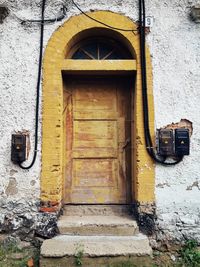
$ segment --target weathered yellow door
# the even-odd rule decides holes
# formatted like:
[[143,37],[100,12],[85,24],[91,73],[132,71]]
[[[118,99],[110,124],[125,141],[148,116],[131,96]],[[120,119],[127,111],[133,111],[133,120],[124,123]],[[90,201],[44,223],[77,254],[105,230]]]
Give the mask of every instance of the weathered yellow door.
[[65,92],[66,104],[66,181],[65,185],[66,189],[66,203],[126,203],[130,201],[130,182],[131,176],[130,169],[131,146],[130,142],[131,138],[131,114],[130,110],[131,102],[131,98],[130,87],[125,78],[121,79],[113,78],[98,77],[82,78],[75,76],[69,80],[67,79]]

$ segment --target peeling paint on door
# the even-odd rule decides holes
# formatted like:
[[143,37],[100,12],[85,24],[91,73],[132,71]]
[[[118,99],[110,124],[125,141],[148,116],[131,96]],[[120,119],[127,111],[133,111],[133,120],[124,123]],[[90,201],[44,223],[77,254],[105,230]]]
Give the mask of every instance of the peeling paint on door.
[[83,78],[71,78],[66,83],[66,92],[69,96],[67,100],[66,113],[66,203],[127,203],[130,193],[127,184],[130,179],[130,167],[126,166],[131,163],[131,143],[126,141],[131,139],[131,125],[130,108],[131,104],[130,97],[130,87],[125,79],[112,79],[103,77]]

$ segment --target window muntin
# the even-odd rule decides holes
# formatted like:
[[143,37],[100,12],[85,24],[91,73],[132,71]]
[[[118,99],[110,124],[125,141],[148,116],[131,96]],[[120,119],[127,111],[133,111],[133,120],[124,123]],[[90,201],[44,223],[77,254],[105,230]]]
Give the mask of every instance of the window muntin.
[[77,44],[71,57],[72,59],[87,60],[112,60],[127,59],[131,59],[133,58],[130,52],[122,45],[117,44],[116,41],[110,39],[104,38],[93,38],[82,42],[78,46]]

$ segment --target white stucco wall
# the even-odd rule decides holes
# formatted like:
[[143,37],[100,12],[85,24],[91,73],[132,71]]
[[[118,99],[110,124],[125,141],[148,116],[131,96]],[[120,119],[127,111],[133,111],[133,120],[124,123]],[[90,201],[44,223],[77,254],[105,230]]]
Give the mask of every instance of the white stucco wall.
[[[200,80],[200,24],[196,24],[189,19],[190,7],[199,2],[195,0],[170,0],[166,1],[148,0],[146,4],[146,14],[154,17],[154,25],[146,38],[151,52],[153,67],[153,78],[155,105],[155,117],[156,129],[174,122],[178,122],[181,118],[190,120],[193,124],[193,133],[191,141],[191,155],[184,158],[183,162],[173,167],[156,166],[156,196],[157,210],[160,227],[181,237],[185,234],[200,239],[200,205],[200,92],[199,88]],[[5,214],[21,207],[27,200],[29,204],[26,212],[31,206],[32,212],[36,212],[35,201],[39,199],[40,188],[41,130],[39,134],[39,144],[37,161],[31,170],[25,171],[19,168],[10,161],[11,133],[15,130],[29,130],[33,139],[34,127],[36,88],[38,65],[40,24],[21,25],[18,17],[24,19],[39,19],[41,11],[41,1],[10,0],[8,1],[0,0],[0,4],[6,5],[10,9],[10,14],[0,26],[0,108],[1,112],[0,121],[0,207],[1,211],[0,220],[2,221]],[[138,20],[138,12],[137,1],[109,0],[89,1],[79,0],[77,2],[84,11],[95,10],[109,10],[121,13],[136,21]],[[75,14],[79,14],[78,10],[68,1],[57,0],[53,1],[49,0],[46,4],[45,17],[49,18],[56,17],[63,3],[68,7],[66,19]],[[65,21],[45,25],[45,34],[44,47],[55,29]],[[34,144],[31,139],[32,147],[32,153]],[[29,162],[33,159],[30,154]]]

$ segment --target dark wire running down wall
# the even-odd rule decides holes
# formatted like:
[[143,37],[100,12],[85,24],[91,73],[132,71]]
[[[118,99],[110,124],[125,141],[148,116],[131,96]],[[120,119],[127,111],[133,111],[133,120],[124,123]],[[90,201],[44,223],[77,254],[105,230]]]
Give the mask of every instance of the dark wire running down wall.
[[146,57],[145,42],[146,44],[145,37],[145,16],[146,18],[145,9],[145,0],[139,0],[139,19],[140,45],[140,49],[141,67],[142,89],[143,109],[143,117],[144,127],[145,139],[146,149],[148,153],[154,161],[163,165],[168,166],[175,165],[182,161],[183,157],[177,158],[172,162],[166,162],[166,158],[162,158],[157,155],[154,149],[149,126],[149,120],[148,101],[148,97],[147,90],[148,92],[147,83],[147,78],[146,61]]
[[40,28],[40,48],[39,55],[38,74],[37,81],[36,98],[35,117],[35,136],[34,153],[32,161],[29,166],[23,166],[20,162],[19,165],[20,167],[27,170],[31,168],[34,164],[37,156],[38,142],[38,133],[39,115],[39,111],[40,93],[40,88],[41,74],[42,68],[43,50],[43,46],[44,28],[44,16],[45,6],[46,0],[43,0],[42,3],[41,22],[42,22]]

